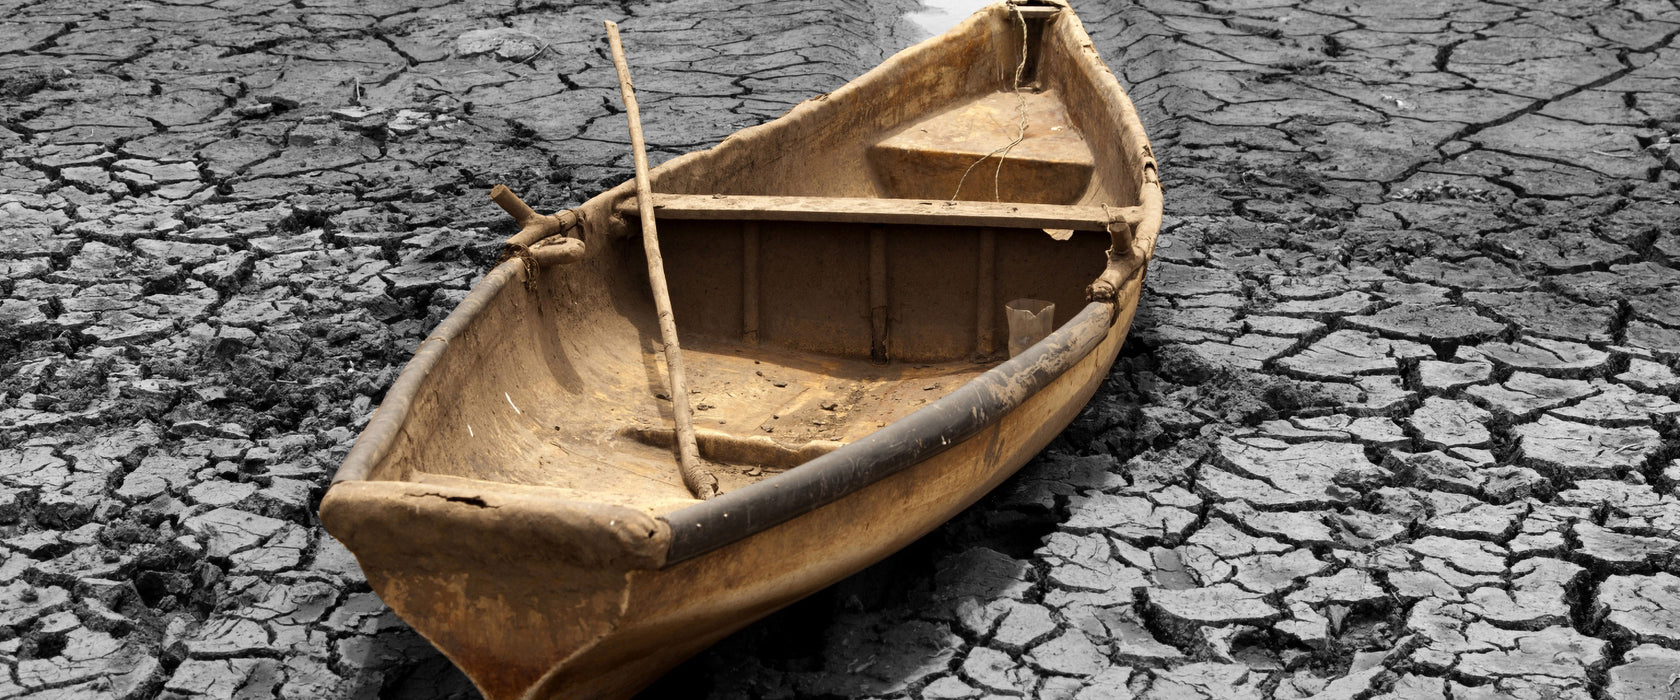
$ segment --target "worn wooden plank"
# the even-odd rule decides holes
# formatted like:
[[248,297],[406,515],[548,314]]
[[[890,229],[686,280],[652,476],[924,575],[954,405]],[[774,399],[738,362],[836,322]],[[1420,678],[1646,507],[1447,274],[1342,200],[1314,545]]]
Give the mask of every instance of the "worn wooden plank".
[[[1128,221],[1141,221],[1141,207],[1112,207],[1091,206],[905,199],[719,195],[654,194],[654,214],[662,219],[683,220],[756,220],[969,226],[1009,228],[1042,228],[1099,231],[1106,229],[1110,214]],[[628,198],[619,204],[619,211],[629,216],[638,212],[637,200]]]

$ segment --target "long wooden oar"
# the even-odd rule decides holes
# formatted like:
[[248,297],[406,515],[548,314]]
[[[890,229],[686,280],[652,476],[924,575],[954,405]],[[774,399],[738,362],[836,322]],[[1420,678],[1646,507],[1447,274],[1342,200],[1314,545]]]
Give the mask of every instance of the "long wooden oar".
[[635,177],[646,258],[665,353],[674,416],[679,468],[685,486],[699,499],[708,499],[717,494],[717,478],[701,466],[690,410],[684,366],[678,340],[657,234],[648,164],[637,104],[627,62],[616,23],[607,20],[605,24],[628,118],[635,166]]

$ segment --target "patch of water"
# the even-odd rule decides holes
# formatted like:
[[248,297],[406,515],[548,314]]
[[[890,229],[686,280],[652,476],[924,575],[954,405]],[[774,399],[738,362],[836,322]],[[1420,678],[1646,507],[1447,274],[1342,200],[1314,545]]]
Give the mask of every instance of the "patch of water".
[[906,19],[930,36],[938,35],[950,29],[967,17],[997,0],[922,0],[923,8],[906,15]]

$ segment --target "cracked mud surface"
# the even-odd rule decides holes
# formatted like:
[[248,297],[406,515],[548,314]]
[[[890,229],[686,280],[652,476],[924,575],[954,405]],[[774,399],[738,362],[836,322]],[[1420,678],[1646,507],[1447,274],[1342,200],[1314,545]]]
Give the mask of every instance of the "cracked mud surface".
[[[992,496],[906,551],[729,639],[675,671],[650,693],[685,697],[1664,698],[1680,670],[1680,313],[1680,9],[1671,3],[1150,3],[1140,7],[1075,2],[1099,49],[1138,103],[1161,158],[1169,219],[1132,336],[1104,389],[1062,437]],[[338,461],[411,350],[489,264],[512,227],[482,194],[504,181],[542,210],[570,206],[628,176],[629,156],[598,20],[618,20],[630,50],[655,161],[711,142],[842,84],[915,38],[899,19],[912,2],[610,3],[525,8],[485,3],[111,3],[1,2],[0,7],[0,547],[0,697],[476,697],[456,670],[383,607],[311,514]]]

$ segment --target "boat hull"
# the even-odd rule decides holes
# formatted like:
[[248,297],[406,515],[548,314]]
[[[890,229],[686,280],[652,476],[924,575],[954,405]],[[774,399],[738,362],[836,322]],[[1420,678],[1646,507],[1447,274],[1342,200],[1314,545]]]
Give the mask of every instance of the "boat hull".
[[[595,197],[564,217],[578,228],[563,262],[548,267],[537,254],[498,265],[420,347],[347,457],[321,506],[322,523],[355,554],[379,597],[466,673],[488,699],[630,697],[684,659],[756,620],[891,555],[971,505],[1029,461],[1077,416],[1106,377],[1129,329],[1160,224],[1162,202],[1155,162],[1136,112],[1069,10],[1058,3],[1018,8],[1051,23],[1032,34],[1046,95],[1057,95],[1094,154],[1083,201],[1056,210],[1082,230],[1049,230],[1028,210],[947,206],[991,219],[923,211],[914,200],[885,201],[867,171],[866,147],[938,110],[993,92],[1021,55],[1020,11],[994,5],[952,32],[893,57],[858,80],[706,151],[680,156],[654,170],[656,192],[686,196],[695,242],[672,270],[683,328],[718,341],[708,416],[723,437],[734,439],[845,443],[784,471],[744,467],[717,473],[735,480],[713,500],[694,500],[675,478],[670,452],[627,440],[669,422],[640,252],[628,245],[635,223],[618,214],[635,195],[628,183]],[[1048,299],[1084,310],[1020,356],[996,364],[1002,302],[1014,298]],[[961,385],[941,397],[917,373],[930,369]],[[734,196],[765,197],[770,206],[729,206]],[[674,251],[684,250],[684,228],[664,231]],[[1102,231],[1090,227],[1090,208],[1103,211]],[[814,206],[822,216],[787,218]],[[880,216],[917,216],[913,225]]]

